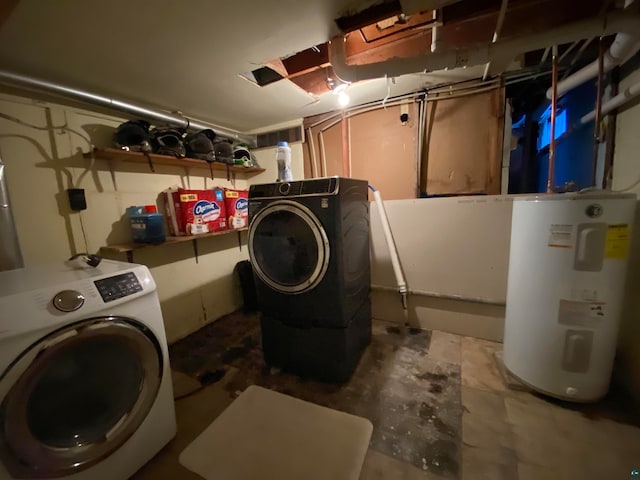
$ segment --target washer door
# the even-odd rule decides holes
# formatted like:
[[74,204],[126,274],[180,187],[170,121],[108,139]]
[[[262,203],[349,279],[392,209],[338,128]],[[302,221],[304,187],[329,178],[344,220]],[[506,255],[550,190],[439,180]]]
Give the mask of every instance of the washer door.
[[0,454],[8,472],[19,478],[59,477],[76,473],[93,465],[116,450],[133,434],[143,421],[154,403],[159,389],[163,371],[162,352],[155,338],[144,326],[133,320],[120,317],[100,317],[76,323],[54,332],[32,346],[10,365],[0,378]]
[[293,201],[283,200],[272,203],[263,209],[252,219],[248,235],[249,252],[254,270],[260,279],[274,290],[290,294],[298,294],[314,288],[323,278],[327,270],[330,256],[329,242],[325,230],[315,215],[305,206]]

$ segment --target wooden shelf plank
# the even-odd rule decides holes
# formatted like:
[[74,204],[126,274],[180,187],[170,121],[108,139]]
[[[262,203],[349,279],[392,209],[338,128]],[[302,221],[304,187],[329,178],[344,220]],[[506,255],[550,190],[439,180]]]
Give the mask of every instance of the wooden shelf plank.
[[[95,149],[91,152],[83,154],[84,158],[90,159],[93,158],[148,164],[149,160],[145,154],[140,152],[132,152],[114,148],[105,148],[103,149]],[[178,158],[171,156],[153,154],[149,154],[150,159],[154,165],[163,165],[178,166],[186,168],[196,168],[209,170],[210,166],[206,161],[189,158]],[[265,171],[265,169],[254,167],[247,167],[231,165],[229,166],[219,163],[214,163],[210,165],[214,171],[226,172],[228,167],[231,172],[252,175],[254,175]]]
[[145,248],[162,246],[170,244],[180,243],[184,242],[234,233],[242,232],[249,230],[246,228],[242,228],[240,229],[231,229],[203,234],[190,236],[167,236],[165,242],[157,244],[134,243],[114,245],[109,245],[101,247],[101,250],[111,253],[125,253]]

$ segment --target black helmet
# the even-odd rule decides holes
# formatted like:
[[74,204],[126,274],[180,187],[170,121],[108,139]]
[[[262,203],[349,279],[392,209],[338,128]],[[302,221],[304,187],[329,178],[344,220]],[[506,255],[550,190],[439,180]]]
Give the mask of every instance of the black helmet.
[[215,155],[215,161],[227,164],[234,164],[234,158],[232,144],[228,141],[220,141],[213,144]]
[[151,133],[151,143],[153,148],[153,152],[157,154],[170,155],[180,158],[185,157],[185,147],[183,143],[183,137],[184,133],[178,129],[170,128],[156,128]]
[[151,152],[150,133],[149,135],[150,124],[143,120],[132,120],[123,123],[118,126],[115,135],[116,142],[121,148],[133,151]]
[[215,154],[213,141],[216,136],[215,132],[209,128],[198,132],[187,135],[184,141],[186,149],[186,155],[191,158],[195,158],[211,162],[215,161]]

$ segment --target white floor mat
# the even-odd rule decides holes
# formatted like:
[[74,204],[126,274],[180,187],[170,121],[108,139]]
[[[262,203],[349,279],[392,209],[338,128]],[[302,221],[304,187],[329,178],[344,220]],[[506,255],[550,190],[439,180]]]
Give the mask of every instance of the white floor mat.
[[373,428],[369,420],[310,403],[257,386],[250,386],[199,436],[181,453],[179,460],[183,466],[208,480],[358,480]]

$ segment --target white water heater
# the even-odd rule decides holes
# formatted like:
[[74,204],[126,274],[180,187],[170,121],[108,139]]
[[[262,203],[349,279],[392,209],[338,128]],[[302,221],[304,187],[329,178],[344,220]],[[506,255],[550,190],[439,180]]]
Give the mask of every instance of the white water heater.
[[562,399],[583,402],[595,401],[607,394],[616,348],[636,200],[633,194],[610,194],[602,192],[541,195],[515,198],[513,207],[503,360],[506,369],[525,384],[540,392]]

